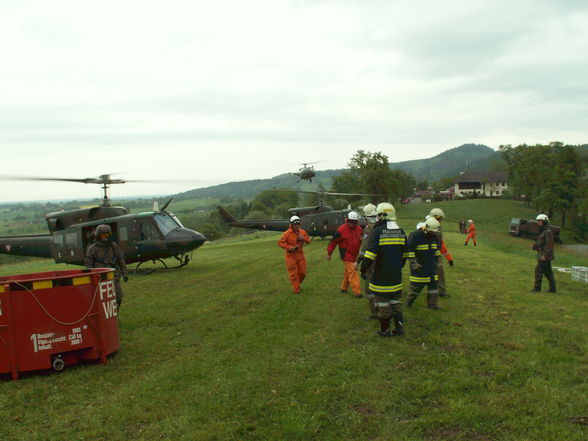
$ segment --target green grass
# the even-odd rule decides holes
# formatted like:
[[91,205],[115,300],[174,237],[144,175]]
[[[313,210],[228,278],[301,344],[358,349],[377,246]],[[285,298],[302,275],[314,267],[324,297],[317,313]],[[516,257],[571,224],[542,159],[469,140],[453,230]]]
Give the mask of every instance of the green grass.
[[[60,374],[28,375],[18,382],[0,381],[0,440],[373,440],[588,440],[588,426],[573,423],[573,418],[588,416],[588,307],[588,285],[570,281],[569,275],[557,274],[559,294],[529,294],[535,257],[529,248],[531,242],[509,237],[480,217],[479,247],[463,247],[463,238],[446,223],[445,238],[457,264],[446,270],[451,298],[441,300],[442,312],[427,311],[423,297],[407,312],[407,336],[403,339],[382,339],[374,335],[376,324],[362,320],[368,311],[367,301],[338,293],[343,264],[324,260],[326,241],[315,240],[306,250],[310,273],[300,296],[291,295],[281,249],[276,246],[277,235],[250,236],[246,241],[230,240],[207,244],[194,253],[195,261],[183,269],[130,278],[120,320],[122,347],[106,366],[91,365],[74,367]],[[3,275],[57,268],[49,261],[33,261],[0,268]],[[558,250],[558,261],[588,266],[587,259]],[[399,211],[415,217],[398,221],[409,230],[420,212]]]
[[[446,215],[444,231],[458,231],[457,221],[473,219],[479,232],[488,231],[503,233],[508,233],[511,219],[514,217],[530,219],[535,219],[539,212],[534,208],[530,207],[519,201],[496,199],[468,199],[441,202],[401,205],[396,207],[400,218],[423,219],[428,214],[431,208],[436,207],[443,209]],[[574,234],[569,230],[564,228],[561,232],[561,236],[564,243],[577,243],[573,240]],[[552,220],[554,224],[559,225],[560,219],[557,217]]]

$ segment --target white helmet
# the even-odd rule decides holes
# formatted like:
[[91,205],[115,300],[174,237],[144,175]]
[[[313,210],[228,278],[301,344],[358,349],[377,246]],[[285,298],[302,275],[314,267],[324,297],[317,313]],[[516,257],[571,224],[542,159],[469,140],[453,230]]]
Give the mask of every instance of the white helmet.
[[290,224],[298,223],[299,225],[300,221],[300,217],[295,215],[291,217],[289,221],[290,221]]
[[365,205],[363,209],[364,215],[367,217],[373,217],[377,216],[376,206],[370,203],[370,204]]
[[417,230],[423,228],[421,227],[425,226],[425,222],[419,222],[416,226],[416,228]]
[[437,218],[441,218],[445,217],[445,215],[442,209],[438,208],[432,208],[430,212],[430,216],[433,216]]
[[469,222],[468,223],[472,224],[473,222],[473,220],[471,219],[467,221]]
[[438,231],[440,226],[440,224],[438,220],[433,217],[428,218],[424,224],[424,225],[427,229],[428,230],[434,231]]
[[382,218],[386,218],[388,220],[396,220],[396,214],[394,206],[390,203],[384,202],[385,203],[381,203],[376,207],[377,215]]
[[536,218],[537,221],[541,220],[545,222],[549,222],[549,219],[547,215],[543,214],[539,214]]
[[359,220],[359,216],[357,212],[355,211],[350,211],[347,215],[347,219],[349,220],[353,220],[357,221]]

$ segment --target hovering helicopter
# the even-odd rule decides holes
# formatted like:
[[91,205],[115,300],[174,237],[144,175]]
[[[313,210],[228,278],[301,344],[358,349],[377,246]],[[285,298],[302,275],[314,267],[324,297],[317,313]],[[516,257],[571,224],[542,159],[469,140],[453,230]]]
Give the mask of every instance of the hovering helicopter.
[[207,240],[205,236],[198,232],[184,227],[180,221],[171,211],[167,211],[171,198],[160,210],[155,207],[153,211],[136,214],[132,214],[124,207],[110,205],[109,189],[112,184],[123,184],[127,182],[147,182],[114,179],[109,175],[102,175],[96,178],[77,179],[34,177],[1,177],[5,180],[58,181],[99,184],[104,194],[102,204],[95,207],[49,213],[45,217],[50,234],[36,234],[0,236],[0,254],[53,258],[56,263],[64,263],[83,266],[85,251],[92,242],[95,228],[101,224],[107,224],[111,227],[113,240],[117,242],[124,253],[126,263],[138,263],[137,269],[142,263],[149,261],[161,261],[166,269],[170,267],[161,259],[173,258],[179,261],[175,268],[187,265],[191,259],[191,252],[199,247]]
[[300,183],[300,180],[307,180],[312,182],[312,178],[316,176],[316,172],[312,164],[316,164],[325,161],[314,161],[316,162],[301,163],[302,166],[299,171],[292,174],[301,178],[296,181]]
[[[319,195],[319,204],[315,206],[292,208],[288,210],[291,215],[296,215],[300,217],[302,228],[312,237],[319,237],[323,239],[328,236],[332,236],[336,232],[338,227],[346,221],[347,215],[352,209],[334,210],[331,206],[325,205],[324,199],[328,196],[365,196],[380,197],[380,195],[370,194],[348,193],[342,193],[326,191],[310,191],[283,189],[271,189],[274,191],[285,191]],[[227,224],[233,227],[262,230],[275,231],[286,231],[289,227],[289,219],[247,220],[237,220],[225,209],[219,205],[218,210],[220,215]],[[366,219],[361,217],[359,223],[362,227],[366,225]]]

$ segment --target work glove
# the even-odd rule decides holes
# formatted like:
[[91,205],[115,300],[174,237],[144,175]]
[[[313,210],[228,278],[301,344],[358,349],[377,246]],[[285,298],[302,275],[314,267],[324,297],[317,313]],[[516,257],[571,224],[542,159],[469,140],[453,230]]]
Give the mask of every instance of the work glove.
[[415,261],[411,261],[410,263],[410,267],[412,271],[416,272],[422,269],[422,265]]
[[123,275],[123,278],[124,282],[128,282],[129,278],[126,274],[124,277]]
[[453,267],[454,265],[454,261],[452,260],[450,261],[449,262],[449,266]]

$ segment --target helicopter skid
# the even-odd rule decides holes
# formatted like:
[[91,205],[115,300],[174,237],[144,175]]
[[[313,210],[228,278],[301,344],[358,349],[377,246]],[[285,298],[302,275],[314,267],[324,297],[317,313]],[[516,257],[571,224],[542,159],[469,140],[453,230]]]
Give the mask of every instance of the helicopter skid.
[[[173,266],[169,266],[163,259],[155,259],[142,261],[138,263],[133,272],[135,274],[146,275],[150,274],[154,272],[158,269],[170,270],[171,269],[177,269],[187,265],[191,260],[191,255],[186,254],[180,255],[171,256],[179,262],[178,264]],[[163,268],[159,267],[140,269],[141,265],[147,262],[151,262],[154,264],[159,261],[163,266]]]

